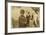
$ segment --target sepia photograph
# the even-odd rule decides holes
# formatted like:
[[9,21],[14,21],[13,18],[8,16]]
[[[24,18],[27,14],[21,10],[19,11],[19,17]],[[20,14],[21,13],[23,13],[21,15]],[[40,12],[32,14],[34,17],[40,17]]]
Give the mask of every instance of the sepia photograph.
[[12,22],[11,21],[12,25],[12,28],[22,28],[31,27],[29,28],[34,27],[40,27],[40,22],[39,24],[40,18],[40,7],[27,7],[15,6],[11,6],[11,16],[12,14],[11,18]]
[[43,24],[44,26],[44,16],[43,18],[44,14],[43,12],[44,10],[43,4],[45,3],[41,3],[29,2],[21,2],[23,1],[19,2],[19,0],[17,3],[17,0],[14,4],[14,2],[8,2],[7,13],[7,29],[8,33],[22,33],[26,32],[24,33],[29,32],[33,33],[34,31],[34,33],[37,32],[43,32],[44,30],[43,31],[44,27]]

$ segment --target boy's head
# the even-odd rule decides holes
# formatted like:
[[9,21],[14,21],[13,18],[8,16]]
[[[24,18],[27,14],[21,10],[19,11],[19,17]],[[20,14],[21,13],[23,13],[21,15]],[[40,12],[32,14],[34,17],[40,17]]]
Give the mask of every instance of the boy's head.
[[24,9],[20,10],[20,14],[24,14],[26,12],[23,10]]

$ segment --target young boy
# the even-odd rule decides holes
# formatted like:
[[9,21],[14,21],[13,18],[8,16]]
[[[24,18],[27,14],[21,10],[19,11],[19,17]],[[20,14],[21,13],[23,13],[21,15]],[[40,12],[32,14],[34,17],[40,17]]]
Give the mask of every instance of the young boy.
[[30,16],[30,12],[28,12],[28,14],[26,16],[27,22],[26,26],[28,27],[29,26]]
[[23,9],[20,11],[19,22],[19,27],[26,27],[26,17],[24,15],[25,11]]

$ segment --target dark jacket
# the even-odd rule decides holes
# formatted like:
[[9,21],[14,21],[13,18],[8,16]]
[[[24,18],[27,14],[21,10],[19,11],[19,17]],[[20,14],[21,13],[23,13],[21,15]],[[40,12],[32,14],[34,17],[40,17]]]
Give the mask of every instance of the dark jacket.
[[19,27],[25,27],[26,19],[24,15],[20,15],[22,16],[19,16]]

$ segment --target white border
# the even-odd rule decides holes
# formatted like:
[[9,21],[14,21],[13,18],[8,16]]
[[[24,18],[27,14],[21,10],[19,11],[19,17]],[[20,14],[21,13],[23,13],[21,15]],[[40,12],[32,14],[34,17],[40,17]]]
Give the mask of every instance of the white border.
[[[8,3],[8,33],[19,32],[25,32],[32,31],[30,32],[35,31],[43,31],[43,5],[37,4],[31,4],[19,3]],[[20,6],[31,7],[40,7],[40,28],[16,28],[12,29],[11,26],[11,6]]]

